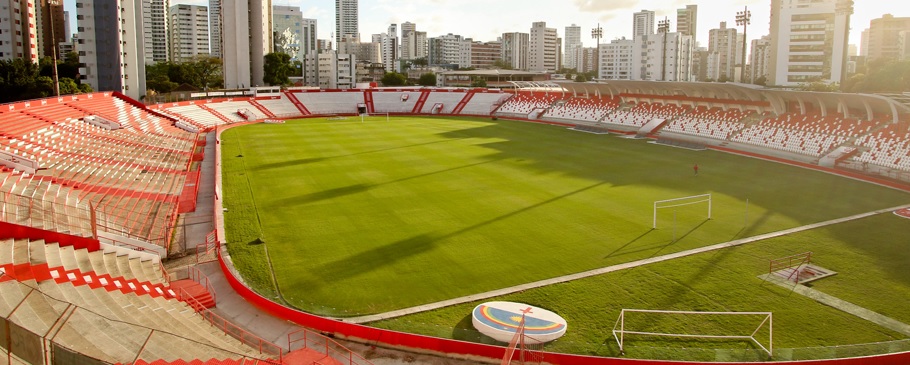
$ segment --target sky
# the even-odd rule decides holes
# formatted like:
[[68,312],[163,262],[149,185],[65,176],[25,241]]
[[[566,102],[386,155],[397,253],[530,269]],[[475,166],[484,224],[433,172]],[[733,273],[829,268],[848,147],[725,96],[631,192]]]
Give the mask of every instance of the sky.
[[[560,37],[564,37],[565,27],[574,23],[582,27],[582,42],[587,47],[595,47],[597,42],[590,37],[591,31],[599,22],[604,31],[604,42],[621,37],[632,38],[632,13],[645,9],[655,11],[657,20],[669,18],[672,31],[676,26],[676,10],[690,4],[698,4],[697,40],[703,45],[707,45],[709,29],[719,28],[720,22],[726,21],[728,27],[735,27],[735,14],[748,6],[753,16],[747,31],[748,38],[753,39],[769,34],[770,0],[469,0],[359,0],[359,10],[361,39],[369,40],[372,34],[385,32],[391,23],[399,24],[408,21],[416,24],[418,30],[427,32],[428,38],[452,33],[479,41],[494,41],[504,32],[529,32],[532,22],[545,21],[548,27],[556,28]],[[871,20],[888,13],[897,17],[910,16],[910,6],[895,7],[896,0],[855,0],[855,12],[851,19],[852,28],[850,38],[850,44],[860,45],[861,31],[868,27]],[[319,39],[333,39],[335,2],[331,0],[272,0],[274,5],[300,6],[304,17],[317,19]],[[70,11],[71,22],[75,22],[75,0],[65,0],[65,8]],[[177,3],[207,5],[209,0],[171,0],[171,6]],[[226,5],[235,0],[223,0]]]

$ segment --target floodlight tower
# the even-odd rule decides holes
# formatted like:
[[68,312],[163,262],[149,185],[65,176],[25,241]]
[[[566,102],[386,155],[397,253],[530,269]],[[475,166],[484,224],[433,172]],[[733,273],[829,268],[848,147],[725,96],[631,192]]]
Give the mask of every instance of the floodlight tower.
[[603,30],[599,23],[598,23],[597,27],[593,29],[591,33],[592,37],[597,40],[597,53],[595,57],[596,74],[598,78],[600,77],[601,65],[600,67],[601,53],[600,55],[601,49],[601,40],[603,36]]
[[745,10],[737,12],[736,19],[736,26],[743,26],[743,39],[742,52],[741,75],[741,83],[746,83],[745,79],[746,75],[745,69],[746,61],[747,33],[747,27],[750,23],[751,19],[751,13],[746,5]]
[[658,22],[658,33],[662,34],[663,39],[662,56],[662,64],[661,81],[666,81],[667,79],[666,71],[667,45],[668,35],[670,27],[670,21],[666,16],[665,19]]

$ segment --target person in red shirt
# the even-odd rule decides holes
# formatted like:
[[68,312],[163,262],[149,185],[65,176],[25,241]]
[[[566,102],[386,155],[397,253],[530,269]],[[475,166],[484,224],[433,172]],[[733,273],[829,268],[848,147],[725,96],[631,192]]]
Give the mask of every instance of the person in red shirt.
[[699,167],[696,162],[696,164],[693,167],[695,177],[696,176],[698,176]]

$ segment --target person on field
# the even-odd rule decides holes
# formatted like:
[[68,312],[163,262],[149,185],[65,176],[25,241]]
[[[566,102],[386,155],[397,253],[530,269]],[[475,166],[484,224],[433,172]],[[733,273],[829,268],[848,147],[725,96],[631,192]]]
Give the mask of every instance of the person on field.
[[696,176],[698,176],[699,168],[698,164],[696,163],[693,167],[695,177]]

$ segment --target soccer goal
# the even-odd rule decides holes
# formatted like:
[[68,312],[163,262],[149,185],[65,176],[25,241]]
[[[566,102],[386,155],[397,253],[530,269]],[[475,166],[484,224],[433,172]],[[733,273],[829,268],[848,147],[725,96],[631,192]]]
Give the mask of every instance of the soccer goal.
[[658,210],[661,209],[672,208],[707,203],[707,219],[712,219],[712,194],[708,194],[698,195],[672,199],[655,201],[653,204],[653,222],[652,229],[658,229]]
[[360,114],[361,118],[361,122],[364,122],[366,117],[385,117],[385,121],[388,122],[390,121],[390,114],[388,113],[362,113],[364,114]]
[[627,335],[729,340],[745,340],[750,341],[760,348],[771,358],[773,351],[773,323],[772,312],[716,312],[622,309],[612,331],[621,352],[624,352],[625,339]]

